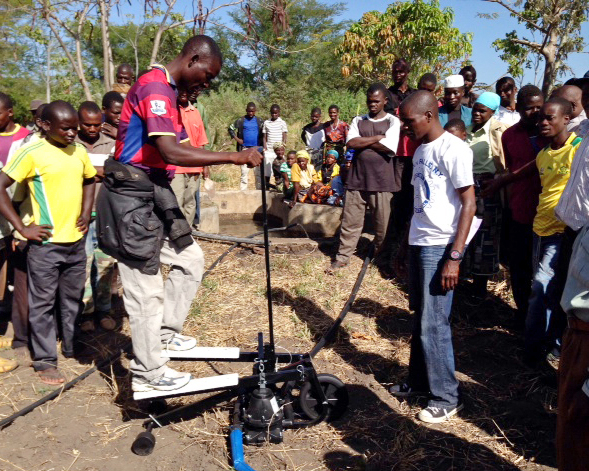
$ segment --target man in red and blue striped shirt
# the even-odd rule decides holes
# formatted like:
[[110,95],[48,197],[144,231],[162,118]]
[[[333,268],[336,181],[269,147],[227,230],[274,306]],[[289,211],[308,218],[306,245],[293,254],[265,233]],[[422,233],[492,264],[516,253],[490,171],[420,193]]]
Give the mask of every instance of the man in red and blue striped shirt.
[[[165,66],[156,64],[133,85],[127,95],[121,114],[114,158],[119,162],[145,171],[153,182],[167,173],[168,180],[173,177],[175,166],[194,167],[223,164],[258,166],[263,158],[254,148],[238,152],[214,152],[190,146],[177,107],[177,90],[186,90],[190,95],[207,88],[220,71],[222,64],[222,55],[217,44],[209,36],[199,35],[189,39],[178,56]],[[190,382],[191,374],[174,371],[166,365],[168,359],[161,355],[162,349],[175,350],[187,350],[197,345],[194,338],[180,334],[191,304],[202,279],[204,260],[200,247],[191,239],[187,246],[176,245],[170,234],[166,234],[160,245],[159,262],[173,267],[164,283],[160,272],[148,273],[128,259],[119,259],[119,269],[124,290],[124,304],[129,317],[135,356],[130,365],[133,374],[132,387],[135,392],[178,389]],[[135,253],[134,244],[139,252],[143,243],[139,240],[124,240],[127,253]],[[141,215],[137,213],[130,224],[146,224]],[[102,191],[110,192],[111,201],[116,201],[117,194],[105,184]]]

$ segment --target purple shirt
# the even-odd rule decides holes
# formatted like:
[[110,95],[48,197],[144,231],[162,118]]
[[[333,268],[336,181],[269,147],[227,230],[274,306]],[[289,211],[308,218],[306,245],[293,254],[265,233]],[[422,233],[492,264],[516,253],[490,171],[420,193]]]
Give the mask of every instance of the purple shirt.
[[[531,138],[521,123],[517,123],[505,131],[502,136],[502,142],[507,168],[512,172],[535,160],[538,153],[550,142],[541,136]],[[509,186],[507,191],[509,204],[513,220],[521,224],[533,224],[541,189],[541,185],[537,167],[534,165],[534,173],[526,178],[516,181]]]

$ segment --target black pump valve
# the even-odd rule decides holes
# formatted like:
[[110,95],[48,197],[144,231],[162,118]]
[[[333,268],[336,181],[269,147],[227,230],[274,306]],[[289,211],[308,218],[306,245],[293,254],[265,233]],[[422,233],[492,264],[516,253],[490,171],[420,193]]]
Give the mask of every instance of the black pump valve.
[[283,439],[283,424],[284,414],[278,403],[273,391],[268,388],[258,388],[253,391],[249,397],[248,405],[244,412],[243,422],[244,434],[244,442],[247,444],[262,444],[269,438],[270,442],[275,443],[281,443]]

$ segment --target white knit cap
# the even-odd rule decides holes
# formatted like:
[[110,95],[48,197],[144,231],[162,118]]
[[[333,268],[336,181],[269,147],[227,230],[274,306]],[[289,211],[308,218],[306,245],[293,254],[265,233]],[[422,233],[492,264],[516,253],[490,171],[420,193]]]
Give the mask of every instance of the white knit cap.
[[449,75],[445,80],[444,88],[453,88],[464,87],[465,83],[464,82],[464,77],[461,75]]

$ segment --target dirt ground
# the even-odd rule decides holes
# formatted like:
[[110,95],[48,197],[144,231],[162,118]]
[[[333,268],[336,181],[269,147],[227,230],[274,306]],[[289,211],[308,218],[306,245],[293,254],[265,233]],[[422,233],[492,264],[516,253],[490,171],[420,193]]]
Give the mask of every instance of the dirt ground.
[[[406,377],[412,320],[404,287],[384,277],[371,265],[356,300],[339,333],[337,341],[320,352],[315,361],[318,372],[334,374],[348,385],[350,407],[340,420],[306,429],[285,431],[284,443],[246,448],[246,460],[255,470],[319,471],[426,470],[549,470],[555,467],[554,434],[556,422],[556,380],[554,372],[529,370],[518,360],[521,336],[514,327],[513,314],[506,281],[493,282],[491,296],[479,307],[468,306],[468,281],[456,293],[453,327],[457,368],[465,404],[465,411],[445,424],[430,426],[415,420],[421,404],[395,400],[386,389]],[[94,471],[148,469],[156,471],[232,470],[227,440],[232,402],[195,407],[184,420],[154,431],[157,441],[153,455],[142,457],[134,455],[130,448],[148,413],[131,399],[128,358],[124,354],[121,360],[92,375],[52,401],[17,419],[0,432],[0,471]],[[342,309],[363,262],[356,256],[348,268],[333,276],[323,274],[334,246],[311,243],[289,253],[272,255],[273,294],[278,351],[307,352]],[[185,333],[197,336],[201,345],[240,347],[244,350],[255,350],[257,331],[268,331],[263,256],[245,247],[232,252],[204,281],[185,327]],[[53,390],[37,381],[31,368],[22,366],[10,374],[0,376],[0,421]],[[129,341],[128,326],[119,303],[121,329],[114,333],[99,332],[86,340],[86,354],[76,359],[59,359],[70,380]],[[201,377],[230,372],[251,375],[251,365],[217,362],[172,364]],[[200,241],[209,264],[229,246]],[[169,400],[170,408],[205,398],[206,394]],[[362,255],[369,243],[363,238],[358,251]],[[11,350],[0,353],[10,358]]]

